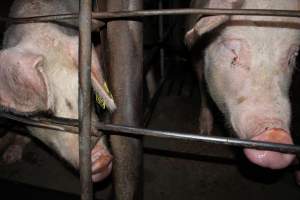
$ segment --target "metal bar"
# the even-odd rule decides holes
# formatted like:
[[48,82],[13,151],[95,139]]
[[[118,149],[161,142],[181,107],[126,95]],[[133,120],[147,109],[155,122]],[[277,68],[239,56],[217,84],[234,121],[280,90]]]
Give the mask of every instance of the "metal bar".
[[[133,135],[154,137],[161,138],[167,138],[178,139],[188,141],[194,141],[210,143],[219,144],[230,146],[235,146],[239,147],[250,148],[264,150],[276,151],[284,153],[294,153],[300,155],[300,145],[291,145],[275,143],[257,141],[249,140],[234,138],[223,137],[209,136],[202,136],[198,134],[194,134],[181,132],[182,133],[176,132],[164,131],[147,129],[125,126],[110,124],[97,123],[93,125],[99,130],[106,131],[105,134],[126,134]],[[49,128],[60,131],[64,132],[66,128],[71,127],[71,133],[78,134],[78,120],[74,119],[56,118],[51,119],[47,118],[39,120],[16,116],[9,114],[4,113],[0,113],[0,117],[4,117],[10,119],[23,123],[30,126],[36,126],[45,128]],[[98,137],[102,135],[95,132],[92,135]]]
[[[165,56],[164,53],[165,55],[164,49],[162,46],[160,49],[160,65],[161,77],[164,78],[165,76],[165,64],[164,60]],[[160,14],[158,21],[159,19],[159,28],[158,26],[159,32],[159,40],[162,41],[163,41],[164,37],[164,17],[161,15]],[[162,10],[163,8],[163,4],[162,0],[159,0],[158,4],[159,10]]]
[[[131,126],[141,126],[143,117],[142,114],[142,100],[143,58],[142,22],[118,20],[118,21],[112,21],[107,23],[107,40],[109,56],[109,75],[111,89],[118,108],[112,115],[112,123]],[[111,135],[110,138],[114,158],[113,165],[113,180],[116,200],[125,200],[140,199],[140,191],[142,184],[141,180],[142,158],[142,145],[139,139],[128,135]],[[131,10],[142,9],[142,0],[108,0],[108,10],[112,11]]]
[[92,29],[91,20],[92,4],[91,0],[80,0],[79,23],[79,102],[78,106],[79,116],[79,133],[80,131],[79,140],[80,173],[81,193],[81,200],[93,200],[93,192],[91,174],[91,140],[90,136],[91,130],[91,47],[91,27]]
[[[17,116],[10,114],[4,113],[0,113],[0,117],[10,119],[24,124],[30,126],[36,127],[50,129],[65,132],[75,133],[78,134],[78,121],[77,119],[75,124],[74,125],[74,120],[54,119],[48,119],[40,120],[23,117]],[[1,127],[7,127],[7,124],[0,122]]]
[[126,18],[145,17],[149,16],[172,15],[186,15],[191,14],[214,15],[246,15],[269,16],[277,16],[296,17],[300,17],[300,13],[299,11],[287,10],[276,10],[254,9],[210,9],[206,8],[200,9],[195,9],[187,8],[185,9],[173,9],[151,10],[144,10],[128,11],[112,12],[108,12],[94,13],[93,12],[92,17],[96,19],[103,19],[101,20],[107,19],[111,20],[115,19]]
[[[295,10],[276,10],[254,9],[207,9],[209,8],[197,9],[186,8],[182,9],[173,9],[151,10],[146,10],[126,11],[104,12],[92,12],[92,19],[106,20],[107,21],[112,20],[132,18],[148,17],[152,16],[179,15],[200,14],[205,15],[245,15],[268,16],[272,16],[295,17],[300,17],[300,12]],[[36,16],[24,18],[18,18],[0,17],[0,21],[19,23],[41,22],[46,21],[46,22],[51,21],[56,21],[68,19],[73,19],[78,17],[78,13],[66,13],[64,14],[54,15]]]
[[300,154],[300,146],[275,143],[264,142],[249,140],[232,138],[212,136],[205,136],[187,133],[181,133],[165,131],[146,129],[131,127],[125,126],[121,126],[110,124],[97,124],[96,127],[97,128],[104,131],[110,131],[118,133],[119,132],[130,134],[147,136],[163,138],[182,139],[180,140],[191,141],[204,142],[216,144],[220,144],[240,147],[257,149],[261,150],[265,150],[276,151],[284,153],[291,153]]
[[78,18],[78,13],[65,13],[67,14],[50,15],[36,16],[21,18],[4,17],[0,17],[0,21],[2,21],[10,23],[25,23],[42,22],[57,21],[61,20],[74,19]]

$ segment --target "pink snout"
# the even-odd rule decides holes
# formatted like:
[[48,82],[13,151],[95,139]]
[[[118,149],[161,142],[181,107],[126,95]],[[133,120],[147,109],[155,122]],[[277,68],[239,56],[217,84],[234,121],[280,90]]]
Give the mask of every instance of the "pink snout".
[[[279,152],[268,151],[262,150],[248,149],[244,149],[244,152],[248,159],[252,162],[262,167],[273,169],[281,169],[286,167],[290,165],[294,159],[295,155],[281,153]],[[268,142],[287,144],[293,144],[292,138],[291,138],[290,134],[283,130],[278,128],[275,128],[267,130],[266,131],[250,139],[252,140]]]

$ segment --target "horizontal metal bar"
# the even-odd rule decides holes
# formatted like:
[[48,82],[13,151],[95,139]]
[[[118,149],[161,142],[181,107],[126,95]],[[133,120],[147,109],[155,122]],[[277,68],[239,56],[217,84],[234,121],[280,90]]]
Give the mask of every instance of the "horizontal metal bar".
[[58,21],[62,20],[73,19],[77,19],[79,15],[78,13],[68,13],[66,14],[50,15],[36,16],[21,18],[4,17],[0,17],[0,21],[2,21],[10,23],[24,23],[41,22]]
[[[10,119],[21,123],[26,125],[40,128],[44,128],[58,131],[74,133],[78,134],[78,121],[75,127],[75,125],[72,125],[72,122],[67,120],[65,122],[64,124],[61,123],[59,123],[59,120],[55,120],[52,121],[51,119],[47,120],[42,120],[23,117],[17,116],[11,114],[5,113],[0,113],[0,117]],[[3,124],[0,120],[0,124],[3,128],[4,127],[8,124]],[[64,125],[65,124],[66,124],[70,122],[70,126]],[[55,123],[55,121],[57,121],[58,123]]]
[[299,11],[291,10],[275,10],[253,9],[210,9],[206,8],[200,9],[187,8],[185,9],[172,9],[150,10],[131,11],[113,12],[109,12],[93,13],[92,16],[95,19],[110,19],[108,20],[123,18],[145,17],[150,16],[174,15],[185,15],[191,14],[214,15],[246,15],[269,16],[275,16],[296,17],[300,17],[300,13]]
[[258,141],[248,140],[233,138],[224,137],[210,136],[205,136],[193,134],[172,132],[147,129],[138,128],[122,126],[110,124],[97,124],[96,127],[101,130],[106,131],[118,132],[136,135],[150,136],[154,137],[165,138],[179,139],[189,141],[194,141],[210,143],[227,145],[241,147],[258,149],[263,150],[269,150],[278,151],[284,153],[295,153],[300,154],[300,146],[293,145],[289,145],[277,143],[262,142]]
[[[103,131],[107,131],[106,134],[125,134],[143,136],[148,136],[160,138],[166,138],[179,139],[187,141],[194,141],[225,145],[232,146],[248,148],[263,150],[267,150],[276,151],[284,153],[290,153],[300,155],[300,146],[276,143],[263,142],[259,141],[248,140],[235,138],[222,137],[212,136],[204,136],[196,134],[184,133],[165,131],[147,129],[116,125],[110,124],[97,123],[92,126]],[[31,126],[37,126],[43,128],[49,128],[60,131],[67,131],[72,130],[69,132],[78,134],[78,120],[74,119],[56,118],[50,118],[31,119],[17,116],[5,113],[0,113],[0,117],[8,118],[25,124]],[[101,134],[93,133],[94,136],[99,136]]]
[[[173,15],[187,15],[191,14],[214,15],[245,15],[268,16],[272,16],[295,17],[300,17],[300,12],[295,10],[276,10],[254,9],[210,9],[206,8],[200,9],[185,8],[183,9],[172,9],[150,10],[124,11],[112,12],[92,12],[92,19],[107,20],[112,20],[132,18],[148,17],[152,16]],[[78,18],[78,13],[64,13],[66,14],[53,15],[35,16],[23,18],[0,17],[0,21],[3,21],[11,23],[25,23],[36,22],[57,21]]]

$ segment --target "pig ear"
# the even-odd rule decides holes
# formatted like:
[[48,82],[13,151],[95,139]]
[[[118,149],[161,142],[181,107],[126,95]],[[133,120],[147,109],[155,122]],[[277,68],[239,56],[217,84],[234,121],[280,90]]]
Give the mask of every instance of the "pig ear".
[[43,57],[38,55],[26,52],[22,52],[16,48],[13,48],[0,51],[0,106],[5,110],[22,114],[27,114],[44,111],[48,111],[50,108],[50,99],[48,96],[49,91],[48,86],[45,75],[43,71],[43,67],[44,61]]
[[185,36],[185,41],[186,45],[190,48],[202,35],[213,30],[223,24],[227,21],[229,20],[229,16],[223,15],[219,15],[221,16],[210,16],[201,18],[194,26],[194,27],[187,32]]
[[[92,55],[91,72],[91,76],[92,86],[96,94],[96,98],[97,102],[102,106],[100,107],[106,108],[106,107],[111,111],[115,111],[116,107],[113,97],[108,88],[104,78],[103,79],[103,74],[98,57],[96,54],[94,49],[92,49]],[[76,61],[77,66],[78,64],[78,46],[79,40],[78,42],[78,37],[72,37],[74,38],[69,38],[69,50],[72,56],[74,61]]]
[[[230,17],[226,15],[220,15],[218,16],[208,16],[200,18],[192,28],[186,33],[185,37],[185,41],[186,45],[190,48],[202,35],[211,31],[222,25],[230,19]],[[218,9],[216,8],[231,9],[235,9],[240,8],[243,6],[244,0],[210,0],[206,3],[205,7]]]
[[96,93],[96,99],[97,101],[100,105],[101,106],[105,108],[106,106],[110,111],[114,111],[116,108],[116,106],[112,95],[108,88],[107,84],[104,79],[103,76],[103,71],[102,71],[98,57],[93,48],[92,53],[92,58],[91,75],[91,79],[93,88]]

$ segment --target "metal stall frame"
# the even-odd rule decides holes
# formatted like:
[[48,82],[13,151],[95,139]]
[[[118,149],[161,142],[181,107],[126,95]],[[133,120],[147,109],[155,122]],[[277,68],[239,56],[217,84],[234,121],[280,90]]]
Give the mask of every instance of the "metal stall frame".
[[0,21],[5,21],[11,23],[22,23],[48,21],[53,21],[65,19],[71,19],[79,17],[80,40],[79,55],[80,70],[79,75],[79,120],[73,119],[51,118],[44,118],[34,119],[21,117],[4,112],[0,113],[0,117],[8,118],[25,124],[29,126],[33,126],[63,131],[71,132],[77,134],[80,132],[80,153],[81,199],[88,200],[92,199],[91,165],[90,160],[90,132],[91,126],[103,131],[108,134],[127,135],[136,135],[149,136],[163,138],[171,138],[204,142],[250,148],[269,150],[300,155],[300,146],[256,141],[233,138],[222,137],[204,136],[193,134],[161,131],[110,124],[105,124],[101,123],[91,124],[90,115],[90,93],[91,89],[90,78],[91,52],[91,40],[90,36],[92,23],[92,19],[97,19],[106,22],[119,19],[126,20],[126,19],[137,20],[142,17],[151,16],[174,15],[200,14],[207,15],[218,15],[222,14],[231,15],[248,15],[271,16],[300,17],[300,11],[274,10],[263,10],[227,9],[173,9],[151,10],[125,11],[91,13],[91,0],[81,0],[80,7],[80,14],[74,13],[70,13],[59,15],[37,16],[26,18],[14,18],[0,17]]
[[92,200],[93,198],[92,176],[91,173],[91,117],[91,64],[92,46],[91,42],[92,20],[92,0],[80,0],[79,11],[79,66],[79,87],[78,100],[79,122],[79,160],[80,174],[81,200]]
[[[142,23],[133,19],[120,19],[107,22],[106,36],[107,58],[108,81],[118,110],[112,114],[111,123],[139,127],[142,125],[143,114],[142,110],[143,96],[143,90],[142,86],[143,80],[143,52]],[[113,155],[113,168],[112,175],[114,194],[115,200],[123,200],[140,199],[142,195],[142,185],[139,181],[141,180],[142,158],[142,141],[140,137],[136,137],[121,135],[110,135],[111,150]],[[133,10],[142,9],[142,0],[107,0],[107,11]]]

